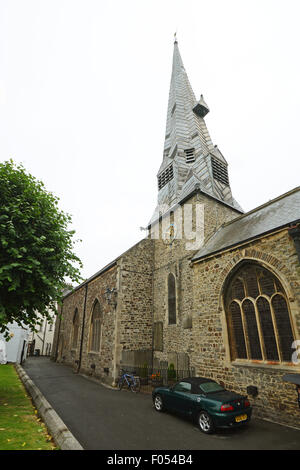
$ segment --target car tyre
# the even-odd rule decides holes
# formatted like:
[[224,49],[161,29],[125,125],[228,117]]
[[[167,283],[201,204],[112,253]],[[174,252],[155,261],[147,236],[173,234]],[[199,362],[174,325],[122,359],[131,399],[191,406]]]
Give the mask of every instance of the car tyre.
[[153,401],[154,403],[154,407],[156,411],[160,412],[164,411],[165,407],[164,406],[163,400],[161,396],[159,394],[155,396]]
[[206,434],[210,434],[214,432],[215,428],[213,421],[210,415],[205,411],[201,411],[198,416],[198,424],[201,431]]

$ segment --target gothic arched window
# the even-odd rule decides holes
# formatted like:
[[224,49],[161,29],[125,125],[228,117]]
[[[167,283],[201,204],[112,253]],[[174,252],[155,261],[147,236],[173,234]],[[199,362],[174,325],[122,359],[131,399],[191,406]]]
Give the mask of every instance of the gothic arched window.
[[171,324],[176,324],[176,282],[175,277],[171,272],[168,276],[168,323]]
[[291,322],[287,297],[279,280],[268,270],[254,263],[244,264],[237,270],[228,283],[225,294],[225,307],[231,356],[232,360],[237,359],[262,360],[278,362],[291,362],[292,349],[291,347],[294,340],[293,328]]
[[76,307],[75,312],[73,318],[73,322],[72,341],[72,348],[75,349],[77,348],[78,337],[79,327],[79,317],[78,310]]
[[102,313],[100,304],[98,300],[97,299],[94,303],[91,320],[90,339],[90,350],[92,351],[99,352],[100,348],[101,333],[102,319]]

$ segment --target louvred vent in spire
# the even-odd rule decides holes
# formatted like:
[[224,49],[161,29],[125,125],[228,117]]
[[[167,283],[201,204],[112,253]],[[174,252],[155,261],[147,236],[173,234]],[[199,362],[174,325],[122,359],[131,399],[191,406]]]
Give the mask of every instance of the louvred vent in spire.
[[195,162],[195,149],[193,148],[188,149],[184,150],[186,157],[186,163],[191,163]]
[[212,167],[213,178],[217,180],[226,185],[229,185],[229,181],[228,174],[227,166],[222,163],[217,159],[213,157],[211,157]]
[[163,188],[173,177],[173,166],[171,163],[158,177],[158,186],[159,190]]

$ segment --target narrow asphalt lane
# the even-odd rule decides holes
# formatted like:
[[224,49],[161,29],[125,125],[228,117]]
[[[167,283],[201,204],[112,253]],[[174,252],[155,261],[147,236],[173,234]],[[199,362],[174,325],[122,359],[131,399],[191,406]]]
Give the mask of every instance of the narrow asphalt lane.
[[281,450],[300,450],[300,431],[254,418],[247,427],[218,431],[212,435],[204,435],[195,424],[189,421],[168,413],[159,413],[154,410],[150,395],[113,390],[75,373],[70,367],[52,362],[49,358],[37,357],[27,358],[23,368],[80,443],[86,450],[212,450]]

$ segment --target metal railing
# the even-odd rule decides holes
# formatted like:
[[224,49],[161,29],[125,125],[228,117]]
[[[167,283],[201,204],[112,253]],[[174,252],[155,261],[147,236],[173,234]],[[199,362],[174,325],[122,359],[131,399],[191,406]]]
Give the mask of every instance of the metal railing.
[[151,393],[154,388],[161,386],[170,386],[183,379],[183,378],[195,376],[195,370],[193,367],[188,369],[175,369],[172,365],[167,368],[153,367],[145,364],[143,365],[130,366],[132,365],[121,364],[121,369],[131,374],[133,374],[139,377],[141,385],[141,392],[147,393]]

